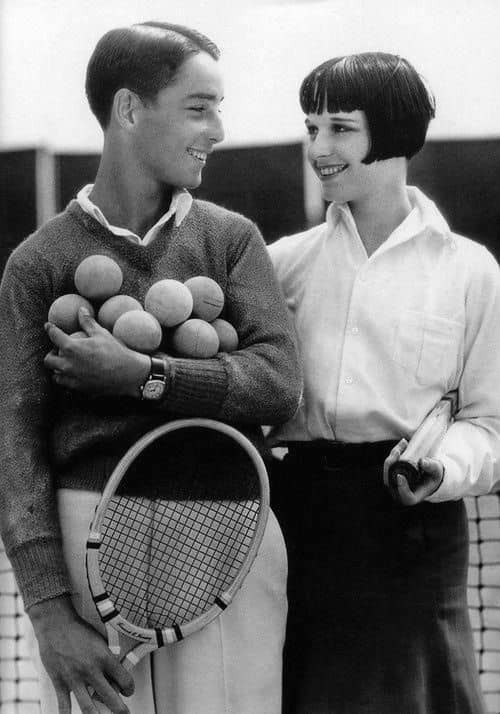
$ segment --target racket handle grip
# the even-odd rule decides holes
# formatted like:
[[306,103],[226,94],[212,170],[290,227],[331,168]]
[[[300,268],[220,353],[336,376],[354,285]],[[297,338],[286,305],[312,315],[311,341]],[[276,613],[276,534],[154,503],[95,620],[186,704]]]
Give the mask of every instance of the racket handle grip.
[[418,487],[420,480],[420,474],[417,462],[401,459],[392,464],[389,468],[388,475],[390,486],[395,489],[397,486],[396,480],[398,473],[405,477],[411,490],[413,491]]
[[397,488],[396,478],[399,473],[405,477],[411,490],[414,491],[418,486],[421,480],[419,465],[420,458],[434,455],[446,433],[453,419],[458,407],[458,394],[456,390],[447,393],[438,403],[421,424],[410,440],[400,459],[390,466],[388,474],[389,485],[393,488]]

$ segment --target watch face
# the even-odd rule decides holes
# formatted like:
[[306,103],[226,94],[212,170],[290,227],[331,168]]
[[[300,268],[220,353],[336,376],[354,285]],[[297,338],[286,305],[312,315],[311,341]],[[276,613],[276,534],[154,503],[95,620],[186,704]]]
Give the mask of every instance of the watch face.
[[163,394],[165,387],[165,383],[163,380],[155,379],[151,379],[146,382],[143,388],[142,395],[144,399],[160,399]]

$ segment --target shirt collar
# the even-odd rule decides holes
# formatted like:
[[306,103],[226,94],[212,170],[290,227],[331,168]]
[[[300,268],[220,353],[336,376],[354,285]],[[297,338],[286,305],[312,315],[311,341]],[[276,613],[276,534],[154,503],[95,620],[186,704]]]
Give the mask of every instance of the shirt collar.
[[175,214],[175,225],[179,226],[188,214],[192,205],[193,199],[190,193],[185,189],[176,189],[173,193],[168,211],[150,228],[143,238],[141,238],[128,229],[112,225],[108,221],[99,207],[90,200],[89,195],[93,188],[93,184],[88,184],[81,189],[76,196],[76,200],[84,211],[91,215],[102,225],[115,235],[130,238],[140,243],[145,244],[149,243],[163,225]]
[[[388,248],[414,238],[424,233],[445,240],[452,238],[449,226],[433,201],[428,198],[416,187],[408,186],[407,190],[412,209],[408,215],[387,239],[380,248]],[[326,221],[331,234],[341,221],[350,230],[356,230],[353,217],[348,204],[331,202],[326,213]]]

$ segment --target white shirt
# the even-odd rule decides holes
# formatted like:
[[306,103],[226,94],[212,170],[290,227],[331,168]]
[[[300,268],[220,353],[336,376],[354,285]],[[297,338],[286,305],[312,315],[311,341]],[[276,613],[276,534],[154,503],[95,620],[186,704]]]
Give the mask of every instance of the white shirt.
[[494,465],[500,452],[500,276],[497,262],[483,246],[452,232],[434,204],[416,188],[407,187],[413,210],[389,237],[369,258],[366,252],[347,204],[330,204],[325,223],[302,233],[283,238],[268,248],[295,324],[304,370],[304,396],[296,415],[286,424],[273,430],[270,443],[304,440],[325,439],[347,442],[370,442],[411,436],[429,411],[447,391],[458,388],[460,408],[457,419],[447,433],[436,455],[445,465],[445,480],[429,500],[440,501],[489,491],[495,480]]
[[124,237],[140,244],[145,245],[151,242],[161,227],[175,214],[175,225],[179,226],[189,212],[192,204],[193,199],[190,193],[184,189],[176,189],[173,193],[170,205],[168,210],[148,231],[143,238],[140,237],[128,229],[115,226],[110,224],[99,207],[90,200],[89,195],[93,188],[93,184],[88,184],[81,189],[75,198],[83,210],[92,216],[102,225],[115,235]]

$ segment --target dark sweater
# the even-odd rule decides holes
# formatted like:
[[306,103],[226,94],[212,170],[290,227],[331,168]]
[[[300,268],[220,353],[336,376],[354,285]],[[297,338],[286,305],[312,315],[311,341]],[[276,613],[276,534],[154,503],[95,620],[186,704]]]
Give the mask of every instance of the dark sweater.
[[[114,235],[74,203],[18,246],[7,262],[0,289],[0,414],[3,436],[0,457],[0,507],[3,540],[27,608],[33,604],[71,591],[63,559],[54,493],[58,487],[101,490],[115,464],[132,443],[154,426],[180,416],[209,417],[233,423],[257,443],[261,434],[260,424],[276,424],[289,418],[296,408],[300,389],[300,372],[290,324],[263,240],[253,223],[241,216],[204,201],[194,201],[190,212],[178,228],[170,219],[150,244],[143,246]],[[238,351],[203,360],[168,357],[170,377],[164,398],[159,404],[121,397],[92,397],[56,388],[42,362],[52,346],[43,330],[51,302],[64,293],[76,292],[72,279],[77,265],[87,256],[98,253],[110,256],[121,266],[124,277],[121,293],[131,295],[143,303],[146,290],[159,279],[172,278],[183,281],[195,275],[208,275],[218,282],[226,295],[223,316],[236,327],[239,337]]]

